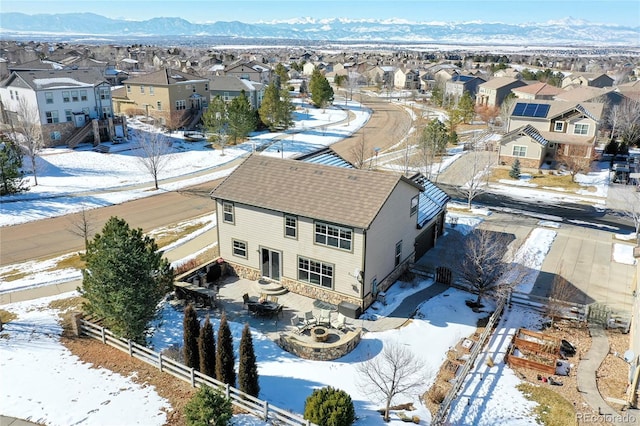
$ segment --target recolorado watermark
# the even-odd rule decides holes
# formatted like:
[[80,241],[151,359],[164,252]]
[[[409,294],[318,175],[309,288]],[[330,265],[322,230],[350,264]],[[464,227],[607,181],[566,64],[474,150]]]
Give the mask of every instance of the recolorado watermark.
[[614,414],[582,413],[576,413],[576,420],[583,424],[608,422],[611,423],[620,423],[624,424],[627,423],[632,424],[638,421],[636,416],[632,414],[627,413],[621,414]]

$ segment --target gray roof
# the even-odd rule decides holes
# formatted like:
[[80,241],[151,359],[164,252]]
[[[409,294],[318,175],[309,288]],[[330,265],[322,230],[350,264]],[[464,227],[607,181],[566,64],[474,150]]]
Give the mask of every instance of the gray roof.
[[333,223],[368,229],[393,190],[402,182],[414,186],[417,193],[422,187],[399,174],[344,168],[287,159],[281,159],[253,154],[234,170],[211,194],[213,198],[316,219]]
[[60,70],[15,71],[8,79],[3,82],[4,87],[12,86],[16,78],[21,80],[34,90],[42,90],[59,88],[96,86],[103,83],[107,84],[101,72],[94,69],[71,70],[65,69]]
[[168,68],[127,79],[124,83],[158,85],[167,85],[190,81],[205,81],[207,78]]
[[210,91],[235,91],[239,92],[243,90],[246,92],[250,92],[255,91],[260,89],[261,84],[253,82],[233,76],[216,76],[211,78],[209,87]]
[[418,226],[421,228],[433,219],[445,209],[447,204],[450,199],[449,195],[429,180],[423,175],[419,173],[414,176],[410,179],[422,186],[425,190],[420,193],[418,208]]

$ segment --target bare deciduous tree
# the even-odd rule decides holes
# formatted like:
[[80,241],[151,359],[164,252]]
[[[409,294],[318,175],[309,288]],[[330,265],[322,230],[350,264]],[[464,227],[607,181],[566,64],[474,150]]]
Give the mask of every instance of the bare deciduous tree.
[[637,118],[640,117],[640,102],[630,99],[626,99],[618,105],[613,106],[607,119],[612,127],[612,139],[616,136],[620,137],[625,144],[630,145],[638,142],[640,138],[640,120]]
[[577,289],[562,275],[562,267],[560,267],[560,271],[554,278],[546,307],[545,308],[545,314],[551,319],[551,327],[553,327],[555,320],[562,318],[566,313],[568,304],[574,299],[577,294]]
[[628,218],[633,222],[635,229],[635,233],[640,236],[640,191],[638,191],[639,186],[628,185],[624,189],[622,194],[622,198],[623,198],[627,207],[626,209],[621,209],[620,212],[622,215]]
[[36,107],[30,106],[26,99],[22,97],[19,99],[16,114],[17,123],[16,130],[18,134],[14,133],[15,141],[18,145],[22,147],[27,157],[29,158],[34,178],[34,185],[38,186],[37,175],[37,158],[44,145],[41,124],[40,124],[38,111]]
[[486,159],[486,153],[473,150],[464,156],[468,166],[461,170],[462,176],[459,176],[466,182],[456,189],[467,199],[467,208],[471,210],[471,205],[474,199],[479,195],[487,191],[489,172],[489,165]]
[[89,241],[93,236],[95,228],[95,221],[90,212],[83,206],[81,210],[77,216],[71,216],[69,232],[73,234],[83,238],[85,245],[85,250],[88,246]]
[[143,133],[143,134],[138,143],[138,148],[142,151],[139,159],[146,170],[150,173],[154,180],[155,189],[158,189],[158,179],[160,173],[170,159],[172,150],[170,141],[161,133]]
[[508,235],[477,228],[467,235],[464,244],[464,254],[460,257],[458,266],[459,278],[477,292],[476,306],[481,303],[482,298],[490,294],[501,294],[513,288],[517,280],[511,278],[508,283],[501,279],[507,270],[511,272],[513,267],[508,249],[510,241]]
[[381,354],[357,366],[362,389],[373,398],[385,403],[384,419],[389,422],[389,410],[394,397],[401,395],[415,396],[411,392],[422,393],[421,388],[426,387],[425,378],[429,372],[424,370],[423,363],[407,348],[397,343],[393,343],[384,346]]
[[561,145],[558,149],[556,156],[556,159],[561,163],[565,165],[571,176],[573,182],[575,182],[575,178],[578,173],[584,173],[590,171],[591,165],[594,159],[594,151],[591,151],[589,155],[585,155],[585,151],[588,147],[573,145]]
[[361,138],[357,143],[353,145],[350,151],[351,162],[357,169],[361,169],[365,166],[367,158],[366,146],[364,136],[364,131],[362,128],[361,133]]

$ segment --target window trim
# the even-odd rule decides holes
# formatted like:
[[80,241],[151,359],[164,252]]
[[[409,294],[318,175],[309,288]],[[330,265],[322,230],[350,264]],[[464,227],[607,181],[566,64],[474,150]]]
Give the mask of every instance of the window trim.
[[[234,203],[227,201],[223,201],[222,204],[223,222],[226,223],[235,225],[235,208]],[[230,207],[230,211],[226,211],[226,207]],[[230,215],[230,220],[227,220],[227,215]]]
[[186,101],[184,100],[176,100],[175,102],[176,110],[180,111],[181,110],[186,110]]
[[[512,156],[515,157],[526,157],[527,153],[527,147],[523,145],[513,145],[512,150]],[[516,152],[516,149],[518,149],[518,152]]]
[[[314,244],[320,245],[350,252],[353,250],[354,233],[353,228],[344,227],[324,222],[316,221],[314,224]],[[349,241],[349,248],[342,247],[341,241]],[[323,227],[326,229],[324,233],[318,231],[318,227]],[[330,239],[336,239],[336,245],[331,244],[329,243]],[[318,241],[318,236],[324,237],[325,242]],[[343,237],[342,232],[350,234],[349,238]],[[335,229],[336,233],[337,234],[329,233],[329,229]]]
[[[242,240],[232,239],[232,252],[233,256],[240,257],[246,259],[248,258],[248,244],[247,242]],[[240,253],[244,250],[244,255]],[[241,245],[245,247],[243,249]]]
[[80,100],[83,101],[87,101],[88,99],[88,97],[87,90],[80,90]]
[[[565,130],[565,124],[567,124],[563,121],[556,121],[554,125],[554,132],[564,132]],[[558,128],[558,125],[560,125],[560,128]]]
[[69,103],[71,99],[70,95],[70,91],[62,91],[63,102],[65,103]]
[[[329,289],[333,290],[335,286],[335,264],[330,263],[317,260],[303,256],[298,256],[297,261],[297,280],[301,282],[321,288]],[[312,274],[318,276],[318,283],[312,282]],[[308,268],[304,270],[301,266],[301,262],[307,262]],[[329,286],[323,284],[324,280],[323,277],[329,280]],[[301,272],[306,273],[307,277],[306,279],[301,276]],[[312,263],[318,265],[314,268],[312,268]],[[330,269],[330,275],[324,272]]]
[[394,263],[394,267],[398,267],[400,264],[402,260],[402,245],[403,241],[401,240],[395,244]]
[[[285,238],[296,239],[298,238],[298,220],[297,216],[293,215],[285,214],[284,217],[284,236]],[[290,220],[294,221],[293,225],[287,224]],[[293,234],[294,235],[289,235],[287,231],[292,230]]]
[[411,198],[410,205],[410,216],[417,214],[419,206],[419,194]]
[[52,104],[54,103],[54,99],[53,92],[47,91],[49,92],[45,92],[45,103],[48,104]]
[[45,111],[45,116],[47,124],[55,124],[59,123],[59,118],[58,111],[54,110],[50,111]]

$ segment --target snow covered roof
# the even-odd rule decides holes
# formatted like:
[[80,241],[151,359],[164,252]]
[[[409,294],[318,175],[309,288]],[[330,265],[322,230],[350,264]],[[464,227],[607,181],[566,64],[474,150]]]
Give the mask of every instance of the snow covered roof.
[[16,71],[4,83],[5,86],[12,86],[17,77],[34,90],[40,90],[70,87],[93,87],[106,82],[101,72],[94,69],[72,70],[65,69],[61,70]]

